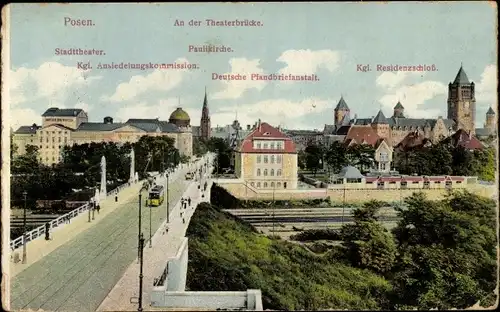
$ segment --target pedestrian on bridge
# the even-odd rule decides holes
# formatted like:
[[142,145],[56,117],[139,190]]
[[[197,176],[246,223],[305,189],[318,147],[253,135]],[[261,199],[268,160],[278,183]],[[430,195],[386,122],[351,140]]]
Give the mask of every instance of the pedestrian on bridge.
[[183,224],[185,224],[185,219],[183,217],[182,222],[183,220]]
[[100,208],[100,205],[98,205],[97,204],[96,209],[99,215]]
[[189,196],[188,201],[188,205],[191,206],[191,199]]

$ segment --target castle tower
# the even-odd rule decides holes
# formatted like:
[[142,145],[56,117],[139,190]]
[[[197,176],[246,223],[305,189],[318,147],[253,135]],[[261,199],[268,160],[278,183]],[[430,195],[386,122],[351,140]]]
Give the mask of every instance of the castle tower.
[[203,103],[201,119],[200,126],[200,136],[202,140],[208,140],[211,136],[211,126],[209,112],[208,105],[206,87],[205,90],[205,94]]
[[343,121],[345,120],[349,120],[350,118],[349,119],[350,110],[342,96],[338,103],[335,109],[334,110],[334,115],[335,125],[342,125]]
[[404,108],[402,104],[398,101],[394,108],[393,117],[400,118],[404,118]]
[[490,133],[495,133],[496,129],[496,126],[495,113],[491,107],[490,107],[486,114],[486,122],[484,126],[484,128],[488,129]]
[[390,128],[389,123],[387,119],[383,113],[380,109],[378,113],[376,116],[373,120],[371,124],[371,127],[376,131],[378,135],[382,138],[390,139],[391,138],[390,133]]
[[448,119],[451,119],[455,121],[455,130],[462,129],[472,134],[475,134],[475,118],[476,110],[475,87],[474,82],[470,82],[462,66],[461,66],[453,83],[449,82],[448,101]]

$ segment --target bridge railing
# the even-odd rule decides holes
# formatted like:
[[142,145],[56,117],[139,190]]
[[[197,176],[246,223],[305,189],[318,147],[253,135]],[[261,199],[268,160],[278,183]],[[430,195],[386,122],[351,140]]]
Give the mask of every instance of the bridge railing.
[[[88,202],[83,205],[49,222],[50,226],[50,230],[56,228],[60,225],[67,222],[73,218],[88,210],[92,208],[91,202]],[[26,234],[26,243],[27,243],[45,234],[45,224],[39,227],[34,229]],[[11,240],[10,245],[12,251],[18,248],[24,244],[24,235],[23,235],[13,240]],[[110,191],[106,193],[107,197],[117,193],[126,188],[134,184],[127,182]],[[141,183],[146,180],[141,180],[136,183]],[[157,176],[161,174],[157,174],[152,176]],[[182,170],[182,167],[177,168]],[[176,169],[175,175],[178,171]]]
[[[91,202],[88,202],[83,205],[49,222],[50,226],[50,230],[56,228],[60,225],[67,222],[72,219],[84,212],[92,208]],[[45,225],[43,225],[37,228],[36,228],[31,231],[26,233],[26,243],[27,243],[45,234]],[[10,244],[11,250],[15,250],[24,244],[24,235],[23,235],[13,240],[11,240]],[[128,182],[121,185],[109,192],[107,192],[107,196],[110,196],[119,192],[132,184]]]

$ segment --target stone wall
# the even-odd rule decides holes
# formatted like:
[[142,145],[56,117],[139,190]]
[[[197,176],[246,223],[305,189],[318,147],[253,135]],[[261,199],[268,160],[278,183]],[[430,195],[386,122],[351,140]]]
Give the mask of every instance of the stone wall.
[[[221,183],[220,186],[224,188],[235,197],[240,199],[257,200],[271,199],[280,200],[294,200],[320,198],[330,197],[332,202],[344,202],[344,189],[318,189],[296,190],[282,190],[270,191],[257,190],[242,183]],[[421,191],[426,194],[428,199],[435,200],[441,199],[447,194],[448,190],[444,188],[437,189],[409,189],[405,190],[397,189],[385,189],[381,190],[375,189],[345,189],[345,201],[351,203],[358,202],[362,202],[370,200],[377,200],[391,202],[396,201],[400,201],[416,192]],[[494,186],[477,185],[472,185],[466,189],[476,194],[487,197],[491,197],[495,194],[495,190]]]

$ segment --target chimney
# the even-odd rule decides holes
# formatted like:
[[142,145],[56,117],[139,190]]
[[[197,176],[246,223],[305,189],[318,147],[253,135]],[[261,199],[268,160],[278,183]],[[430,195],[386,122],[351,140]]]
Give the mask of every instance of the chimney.
[[251,125],[248,124],[247,127],[247,131],[251,130]]
[[261,119],[258,119],[258,125],[257,123],[258,131],[261,132]]

